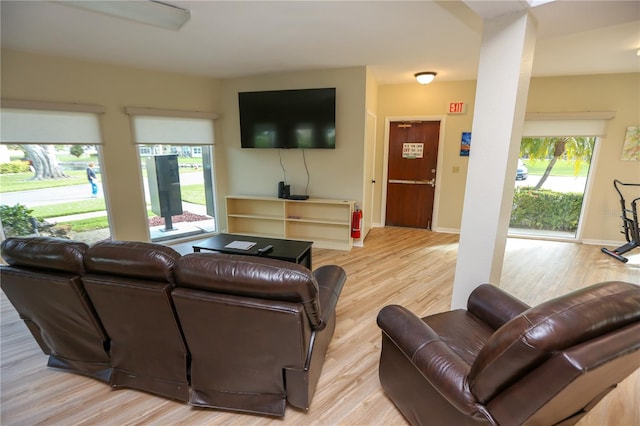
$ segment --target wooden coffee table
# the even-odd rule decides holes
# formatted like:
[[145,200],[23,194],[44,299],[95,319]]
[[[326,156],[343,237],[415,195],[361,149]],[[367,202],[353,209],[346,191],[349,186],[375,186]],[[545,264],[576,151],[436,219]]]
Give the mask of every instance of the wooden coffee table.
[[[229,254],[236,254],[252,256],[258,256],[282,260],[300,264],[310,269],[312,268],[312,242],[259,237],[222,233],[210,238],[202,241],[193,246],[194,253],[203,250],[209,250]],[[241,243],[245,242],[256,244],[246,250],[227,246],[235,242]],[[258,250],[269,245],[273,245],[273,249],[267,253],[261,254]]]

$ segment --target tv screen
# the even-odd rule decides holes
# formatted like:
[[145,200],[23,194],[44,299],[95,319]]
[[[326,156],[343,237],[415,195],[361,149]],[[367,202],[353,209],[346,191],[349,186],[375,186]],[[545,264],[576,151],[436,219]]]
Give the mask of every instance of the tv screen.
[[316,89],[285,90],[252,92],[242,92],[238,94],[239,104],[241,139],[241,147],[246,148],[268,148],[335,149],[335,88],[322,88]]

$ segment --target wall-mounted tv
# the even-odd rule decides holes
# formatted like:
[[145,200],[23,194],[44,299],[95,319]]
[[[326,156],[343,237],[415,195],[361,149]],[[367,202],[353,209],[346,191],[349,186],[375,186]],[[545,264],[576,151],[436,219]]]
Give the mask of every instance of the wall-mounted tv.
[[238,92],[241,136],[241,148],[272,148],[335,149],[335,110],[336,88],[319,88],[317,89],[283,90],[271,91],[247,92]]

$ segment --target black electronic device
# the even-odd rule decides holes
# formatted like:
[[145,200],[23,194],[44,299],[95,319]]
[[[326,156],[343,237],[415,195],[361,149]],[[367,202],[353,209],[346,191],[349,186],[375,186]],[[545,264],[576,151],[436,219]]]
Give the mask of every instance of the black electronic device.
[[290,197],[290,185],[286,185],[284,181],[280,181],[278,185],[278,198],[286,199]]
[[336,88],[319,88],[315,89],[283,90],[251,92],[238,92],[241,138],[241,148],[290,148],[313,149],[335,149],[335,120]]
[[259,254],[265,254],[273,250],[273,245],[268,245],[264,247],[257,250]]
[[165,231],[173,230],[172,220],[172,216],[183,214],[178,159],[178,155],[174,154],[168,155],[160,155],[148,157],[146,161],[146,166],[152,212],[159,216],[165,217]]
[[290,195],[288,198],[288,199],[293,200],[305,200],[309,199],[309,196],[307,195]]

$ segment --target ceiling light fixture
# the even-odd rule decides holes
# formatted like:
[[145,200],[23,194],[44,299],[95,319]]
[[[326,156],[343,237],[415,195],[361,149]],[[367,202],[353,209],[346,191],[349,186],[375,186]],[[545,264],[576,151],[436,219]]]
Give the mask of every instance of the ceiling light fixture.
[[415,77],[418,82],[418,83],[426,85],[427,84],[431,83],[435,78],[437,74],[436,72],[421,72],[415,74]]
[[147,24],[158,27],[178,31],[190,18],[190,11],[179,7],[153,0],[143,1],[91,1],[61,0],[54,2],[74,7],[100,13],[116,17]]

